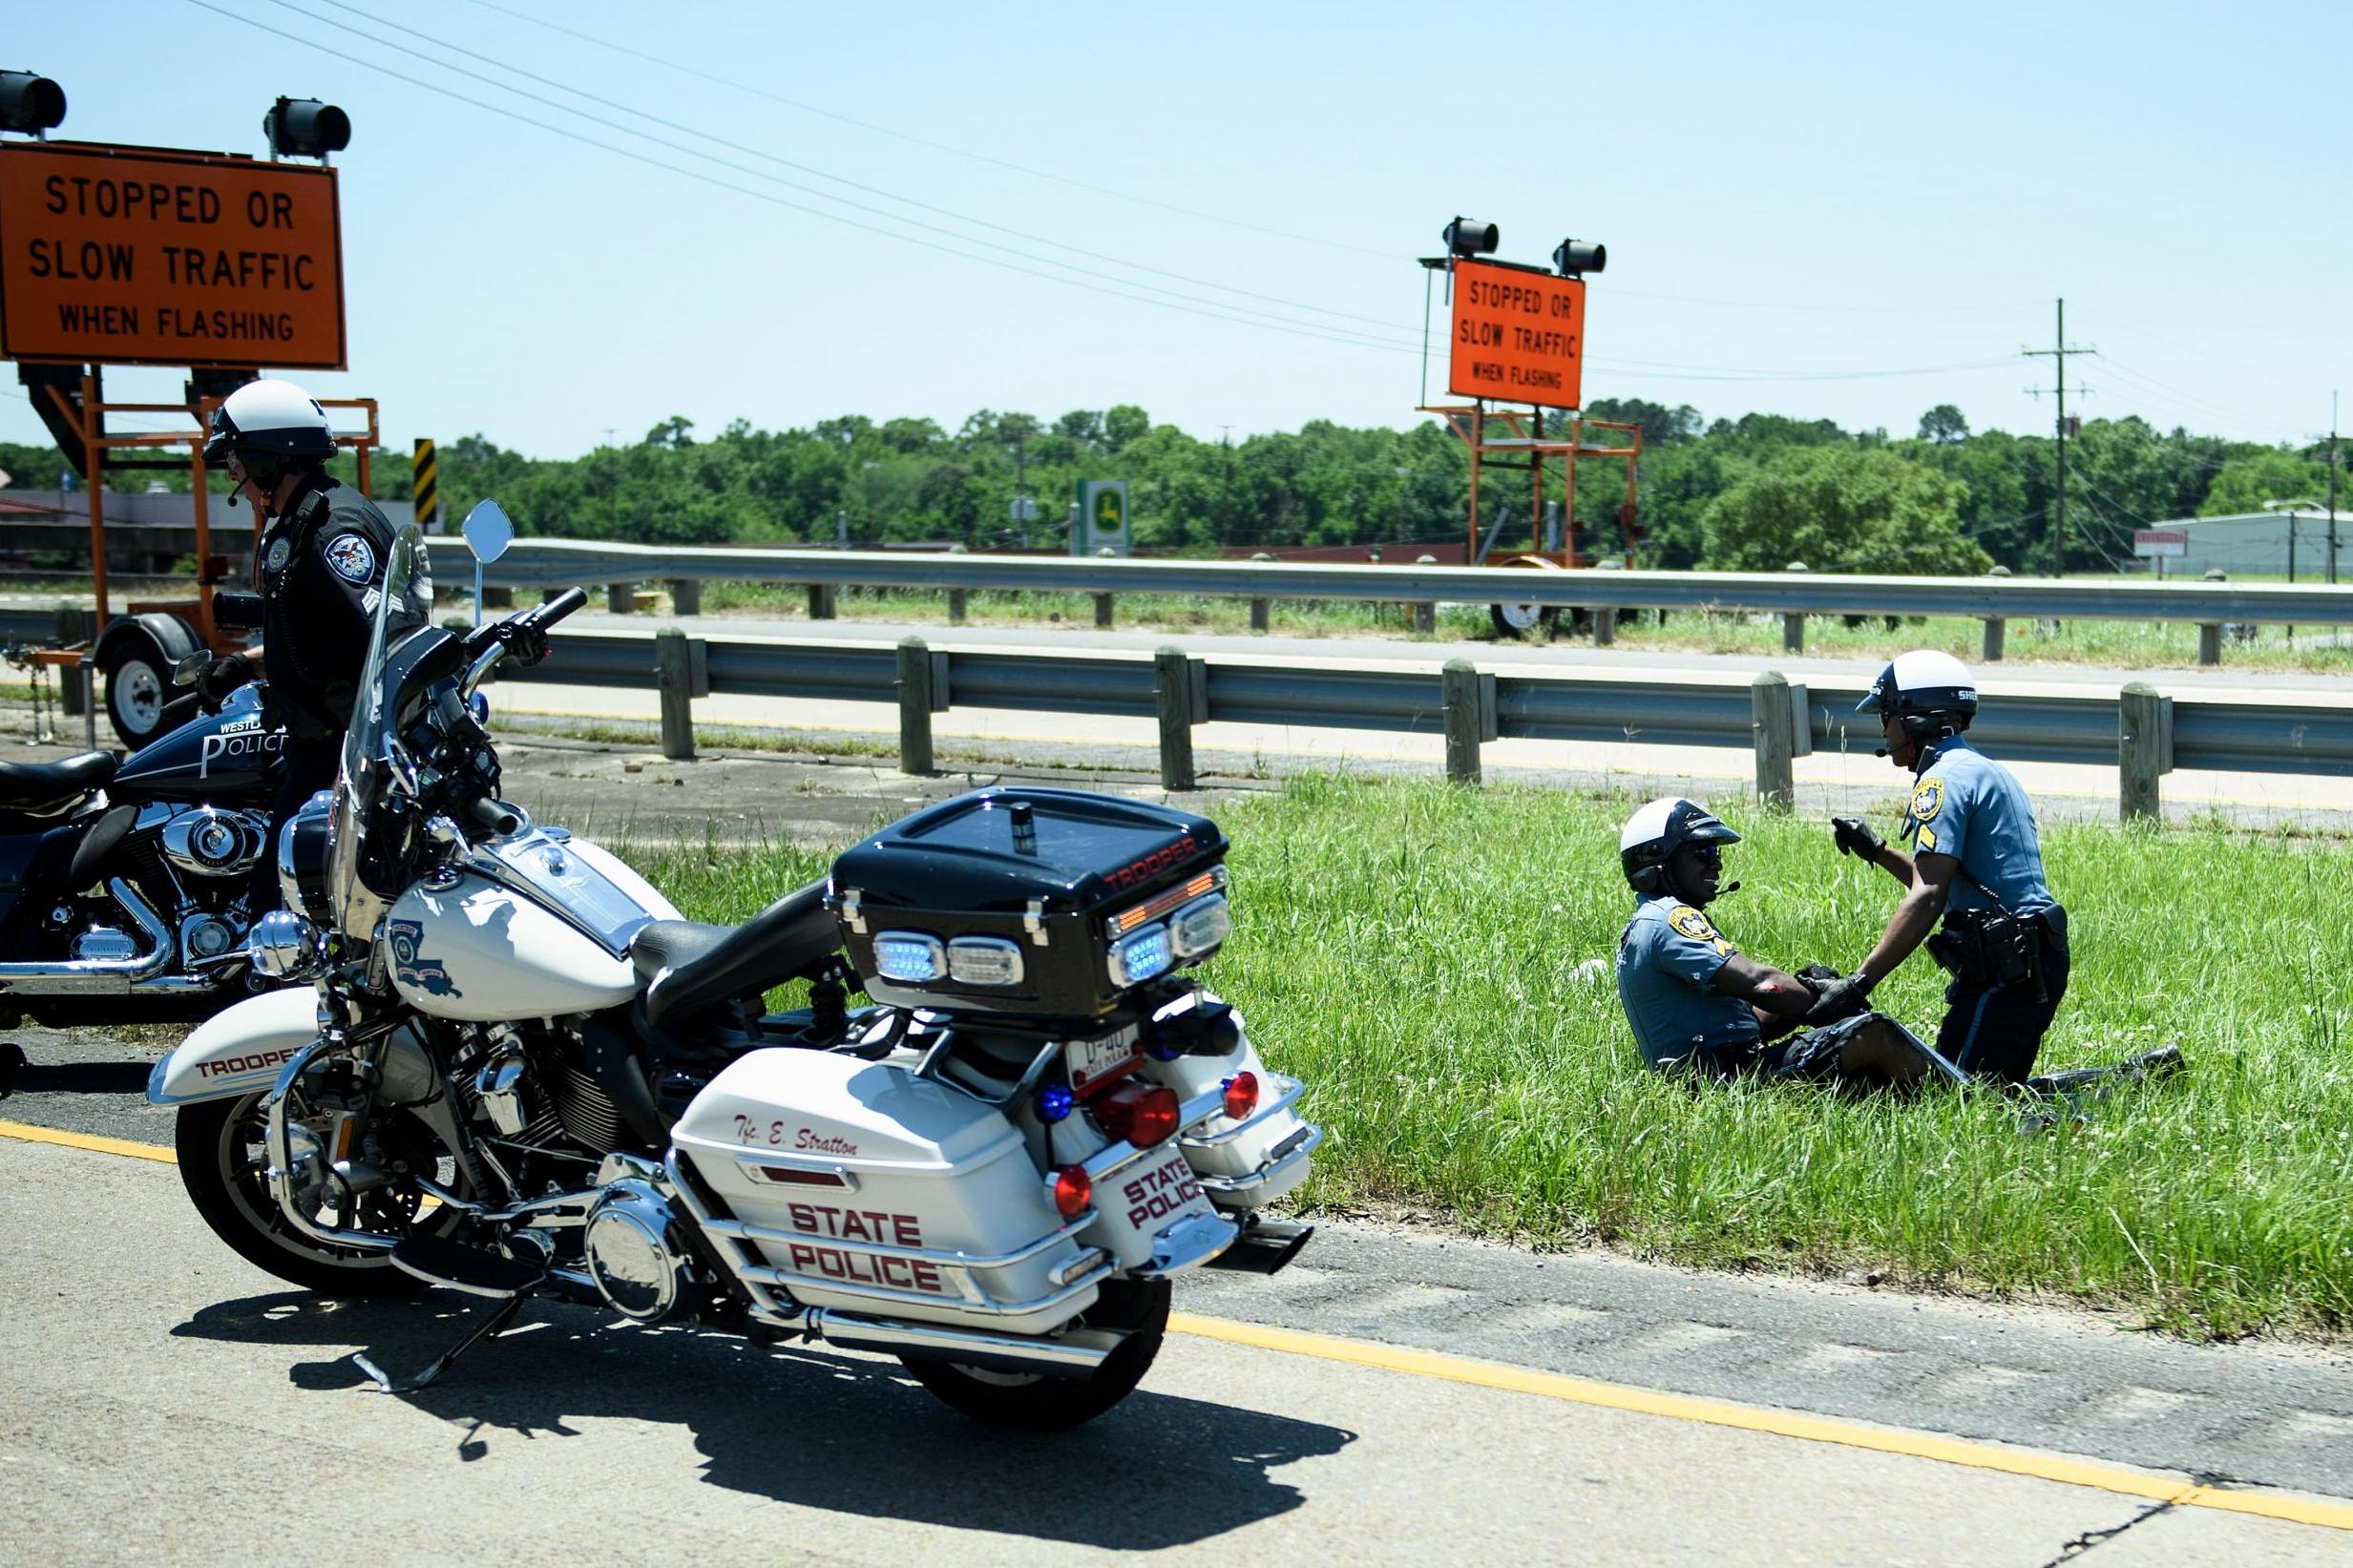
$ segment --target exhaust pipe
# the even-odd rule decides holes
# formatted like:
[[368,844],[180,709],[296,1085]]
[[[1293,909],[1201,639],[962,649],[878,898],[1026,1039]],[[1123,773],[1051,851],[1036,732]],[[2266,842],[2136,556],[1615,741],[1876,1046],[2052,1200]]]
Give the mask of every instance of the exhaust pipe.
[[986,1333],[942,1325],[869,1318],[830,1308],[810,1308],[799,1326],[833,1345],[909,1356],[950,1361],[1008,1372],[1040,1374],[1064,1378],[1082,1378],[1097,1370],[1116,1348],[1118,1344],[1089,1344],[1069,1340],[1048,1341]]
[[35,993],[122,993],[140,988],[158,977],[170,966],[177,945],[173,932],[126,879],[109,878],[107,890],[146,936],[149,951],[120,958],[0,963],[0,991],[28,989]]

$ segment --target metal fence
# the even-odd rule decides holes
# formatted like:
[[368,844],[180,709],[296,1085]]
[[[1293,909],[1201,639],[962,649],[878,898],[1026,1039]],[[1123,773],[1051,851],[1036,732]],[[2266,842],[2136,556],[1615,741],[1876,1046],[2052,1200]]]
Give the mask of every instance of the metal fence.
[[943,553],[913,554],[729,547],[657,547],[578,540],[520,540],[487,572],[490,583],[539,589],[591,581],[612,584],[614,608],[627,608],[626,587],[647,581],[739,580],[807,587],[815,617],[830,616],[833,593],[846,586],[929,590],[959,595],[979,589],[1097,595],[1099,621],[1107,624],[1111,596],[1140,594],[1300,600],[1505,603],[1571,610],[1754,611],[1784,615],[1786,649],[1801,650],[1804,617],[1953,615],[1985,622],[1983,658],[1999,659],[2009,619],[2085,618],[2184,622],[2201,627],[2200,661],[2218,662],[2226,624],[2353,625],[2353,585],[1925,577],[1786,573],[1751,574],[1157,559],[1064,559]]
[[[1436,671],[1321,669],[1196,659],[1181,654],[939,652],[912,638],[893,649],[781,640],[701,640],[672,629],[654,637],[582,633],[562,638],[558,657],[537,669],[502,673],[502,679],[661,690],[665,750],[692,756],[691,697],[711,694],[861,700],[899,705],[902,759],[909,771],[930,772],[932,714],[959,707],[1160,718],[1163,782],[1173,789],[1192,786],[1191,727],[1207,721],[1444,734],[1451,775],[1475,783],[1483,742],[1515,739],[1752,748],[1761,795],[1787,801],[1793,759],[1817,749],[1877,747],[1878,724],[1853,712],[1862,686],[1797,686],[1772,673],[1748,681],[1670,681],[1481,672],[1460,659]],[[2175,768],[2353,777],[2353,705],[2166,698],[2136,682],[2114,696],[2009,695],[1988,701],[1971,733],[2002,757],[2116,767],[2127,815],[2155,810],[2159,775]]]

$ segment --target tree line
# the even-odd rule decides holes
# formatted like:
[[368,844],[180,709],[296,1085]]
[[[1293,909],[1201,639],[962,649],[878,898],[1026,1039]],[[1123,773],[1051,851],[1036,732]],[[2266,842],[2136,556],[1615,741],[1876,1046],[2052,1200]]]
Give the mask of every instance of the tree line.
[[[1137,548],[1185,554],[1308,545],[1366,545],[1460,537],[1467,505],[1468,452],[1441,425],[1359,429],[1324,421],[1231,441],[1202,439],[1124,404],[1052,419],[982,409],[951,432],[930,419],[847,415],[778,431],[739,420],[707,436],[683,416],[662,421],[639,440],[569,458],[529,458],[478,434],[439,444],[439,490],[451,520],[482,496],[497,495],[524,533],[662,543],[957,541],[975,549],[1056,548],[1078,479],[1126,479]],[[1620,465],[1590,460],[1580,468],[1575,524],[1586,550],[1668,569],[1776,570],[1796,559],[1818,571],[1975,574],[1999,563],[2022,572],[2049,570],[2054,555],[2055,437],[1972,430],[1951,405],[1930,408],[1908,437],[1760,413],[1706,422],[1692,407],[1597,399],[1586,414],[1638,425],[1644,436],[1633,534],[1623,530]],[[2132,530],[2163,519],[2257,511],[2261,504],[2326,494],[2325,449],[2232,441],[2129,418],[2088,421],[2069,445],[2065,569],[2092,572],[2130,560]],[[1525,478],[1491,470],[1481,506],[1510,506],[1506,545],[1530,537]],[[46,484],[62,466],[54,449],[0,444],[0,465],[24,484]],[[411,494],[409,454],[385,450],[371,464],[376,493],[402,499]],[[1013,516],[1017,492],[1035,498],[1036,521]],[[163,482],[184,490],[186,472],[164,472]]]

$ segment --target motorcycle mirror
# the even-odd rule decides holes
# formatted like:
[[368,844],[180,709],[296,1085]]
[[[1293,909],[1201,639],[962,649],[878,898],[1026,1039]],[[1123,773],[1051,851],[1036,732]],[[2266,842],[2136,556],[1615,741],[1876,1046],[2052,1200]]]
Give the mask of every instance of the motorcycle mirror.
[[478,691],[470,696],[467,702],[468,708],[476,723],[487,727],[490,714],[490,705],[486,696]]
[[470,511],[461,527],[461,532],[476,560],[485,564],[496,561],[504,554],[515,538],[514,525],[497,500],[486,497]]
[[176,687],[192,686],[210,660],[210,655],[202,651],[184,656],[176,661],[173,667],[173,682]]

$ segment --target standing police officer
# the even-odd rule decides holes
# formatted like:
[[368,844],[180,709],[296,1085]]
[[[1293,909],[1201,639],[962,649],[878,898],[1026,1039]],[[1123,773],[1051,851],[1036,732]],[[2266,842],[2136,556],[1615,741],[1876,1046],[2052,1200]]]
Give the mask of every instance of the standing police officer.
[[1615,966],[1620,998],[1647,1066],[1659,1070],[1691,1069],[1714,1077],[1780,1067],[1783,1051],[1765,1042],[1796,1026],[1815,1004],[1816,993],[1806,981],[1751,960],[1716,930],[1704,910],[1720,890],[1722,845],[1739,842],[1738,834],[1696,802],[1666,797],[1645,805],[1626,823],[1621,835],[1621,867],[1637,898],[1636,911],[1622,934]]
[[[1827,987],[1808,1021],[1824,1022],[1863,1010],[1863,997],[1926,939],[1932,955],[1954,975],[1946,993],[1948,1010],[1936,1042],[1939,1053],[1966,1073],[2014,1084],[2026,1080],[2069,984],[2067,916],[2047,887],[2034,813],[2012,773],[1973,748],[1963,736],[1978,709],[1977,684],[1961,661],[1940,651],[1903,653],[1886,667],[1857,710],[1880,713],[1887,757],[1916,778],[1902,827],[1913,853],[1890,847],[1859,818],[1834,820],[1838,848],[1881,868],[1908,889],[1876,945],[1853,976]],[[1941,912],[1944,930],[1928,935]]]
[[374,503],[324,471],[337,448],[329,421],[318,402],[296,385],[281,380],[257,380],[239,388],[215,409],[203,455],[207,464],[221,465],[266,523],[260,546],[259,583],[264,606],[262,643],[210,662],[197,682],[202,699],[213,706],[260,669],[266,679],[265,721],[285,727],[284,772],[273,805],[269,847],[255,873],[251,912],[256,917],[278,902],[276,846],[281,827],[315,791],[332,787],[395,532]]

